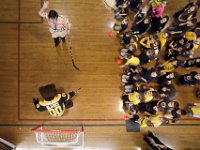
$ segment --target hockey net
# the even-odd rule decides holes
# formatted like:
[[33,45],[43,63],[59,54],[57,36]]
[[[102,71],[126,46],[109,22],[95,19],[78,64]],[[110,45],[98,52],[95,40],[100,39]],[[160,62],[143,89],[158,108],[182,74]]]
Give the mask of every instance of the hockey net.
[[83,147],[84,145],[84,130],[82,126],[82,128],[78,130],[74,130],[50,129],[46,129],[46,127],[44,126],[38,126],[34,128],[31,130],[35,133],[36,137],[36,141],[43,146],[48,147]]
[[103,3],[107,9],[112,10],[116,10],[117,9],[116,6],[116,0],[102,0]]

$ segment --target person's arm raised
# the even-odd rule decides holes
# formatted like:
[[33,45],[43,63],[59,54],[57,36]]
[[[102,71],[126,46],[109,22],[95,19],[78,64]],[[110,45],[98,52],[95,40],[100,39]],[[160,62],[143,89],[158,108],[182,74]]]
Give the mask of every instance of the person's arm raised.
[[42,8],[39,10],[38,14],[42,17],[46,17],[45,15],[45,11],[44,13],[45,9],[46,9],[50,6],[47,5],[49,5],[49,1],[44,1]]

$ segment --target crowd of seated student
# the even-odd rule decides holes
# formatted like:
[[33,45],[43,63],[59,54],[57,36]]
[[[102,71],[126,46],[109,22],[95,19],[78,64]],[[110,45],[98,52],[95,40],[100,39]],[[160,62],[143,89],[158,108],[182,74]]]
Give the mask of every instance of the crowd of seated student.
[[[194,55],[199,47],[200,41],[200,24],[197,20],[196,17],[200,4],[200,0],[188,4],[182,9],[174,13],[173,19],[168,17],[170,16],[165,15],[165,8],[170,1],[164,0],[151,0],[146,3],[142,0],[117,0],[117,10],[115,10],[115,16],[116,22],[113,28],[116,32],[120,34],[120,40],[122,47],[120,50],[120,57],[122,64],[119,66],[125,70],[122,76],[122,81],[123,91],[122,98],[124,111],[132,116],[131,120],[140,124],[141,127],[152,126],[157,127],[164,123],[168,123],[171,119],[173,123],[180,119],[182,115],[186,115],[186,110],[180,108],[178,102],[176,101],[178,94],[175,88],[173,80],[176,78],[179,85],[193,85],[200,84],[200,73],[193,71],[187,74],[180,75],[175,72],[178,67],[182,67],[189,69],[192,67],[200,67],[200,57],[194,58]],[[155,61],[154,66],[148,68],[143,65]],[[132,11],[135,13],[134,18],[130,18],[129,12]],[[190,105],[190,114],[196,106]],[[160,50],[164,50],[164,56],[160,55]],[[157,83],[157,86],[151,86],[151,82]],[[169,19],[173,20],[170,24],[168,23]],[[200,108],[198,105],[198,109],[200,112]],[[132,19],[132,21],[127,21]]]

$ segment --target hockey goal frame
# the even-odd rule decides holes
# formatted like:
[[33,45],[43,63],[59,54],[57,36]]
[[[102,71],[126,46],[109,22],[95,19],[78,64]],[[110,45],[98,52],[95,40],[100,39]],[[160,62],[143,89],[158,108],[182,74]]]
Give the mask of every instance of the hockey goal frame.
[[[33,131],[35,134],[37,143],[41,144],[44,147],[50,147],[54,148],[65,147],[84,147],[84,129],[82,125],[80,130],[72,130],[54,129],[44,129],[45,126],[43,125],[39,125],[32,129],[32,133]],[[57,141],[60,140],[62,141]],[[71,140],[70,138],[71,136]]]

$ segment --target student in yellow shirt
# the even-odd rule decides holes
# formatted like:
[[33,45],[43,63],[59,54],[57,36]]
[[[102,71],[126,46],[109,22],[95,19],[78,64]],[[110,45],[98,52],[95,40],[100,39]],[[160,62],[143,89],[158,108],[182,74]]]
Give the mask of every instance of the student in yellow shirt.
[[194,43],[194,46],[192,50],[193,51],[199,48],[200,42],[200,37],[199,37],[194,41],[193,45]]
[[142,48],[146,49],[150,49],[152,44],[153,44],[155,40],[152,35],[145,37],[140,40],[139,42],[142,46]]
[[138,42],[137,44],[138,40],[137,36],[135,36],[131,39],[130,44],[131,46],[135,47],[136,50],[138,47]]
[[141,116],[138,120],[139,125],[140,123],[140,127],[149,127],[153,126],[152,122],[148,119],[150,118],[146,116],[142,117]]
[[155,114],[157,115],[153,115],[149,117],[149,120],[152,122],[153,126],[157,128],[158,127],[162,124],[163,124],[165,120],[163,119],[163,115],[161,114]]
[[157,128],[158,127],[162,124],[165,123],[167,123],[165,119],[163,119],[163,115],[161,114],[155,114],[157,115],[153,115],[149,117],[145,116],[138,119],[138,123],[140,124],[140,127],[148,127],[152,126]]
[[164,63],[157,66],[161,73],[162,74],[164,74],[168,72],[173,72],[179,65],[179,60],[175,59],[172,59],[174,60],[170,60],[165,62]]
[[130,101],[135,105],[139,104],[141,101],[141,96],[138,92],[134,91],[134,92],[128,95],[128,97],[129,101]]
[[194,54],[195,51],[199,48],[200,42],[200,37],[199,37],[195,40],[190,42],[192,42],[192,48],[193,49],[189,50],[190,56],[190,58],[192,58]]
[[126,95],[124,95],[122,96],[123,102],[130,101],[132,104],[137,105],[141,102],[141,96],[138,92],[134,91],[133,93]]
[[164,0],[151,0],[151,4],[153,8],[155,8],[162,4]]
[[157,37],[161,44],[161,50],[166,44],[167,40],[169,36],[169,34],[167,33],[161,32],[163,33],[158,34]]
[[128,65],[132,66],[136,66],[140,65],[140,61],[139,58],[132,55],[128,55],[124,58],[127,59],[126,63],[125,64],[120,66],[122,68],[126,66],[130,66]]
[[189,58],[193,58],[194,52],[197,48],[198,49],[200,42],[200,37],[198,40],[196,33],[191,31],[189,31],[185,33],[184,36],[186,40],[187,38],[187,45],[189,45],[185,47],[187,48],[183,50],[183,54],[186,54],[184,55],[191,57]]
[[200,103],[195,103],[193,104],[189,104],[187,108],[188,116],[193,117],[200,118]]
[[187,32],[186,32],[184,36],[185,36],[185,38],[189,41],[195,41],[197,38],[197,36],[195,32],[189,31]]
[[150,88],[150,89],[144,92],[143,97],[143,102],[146,103],[152,101],[154,97],[155,90],[152,88]]

